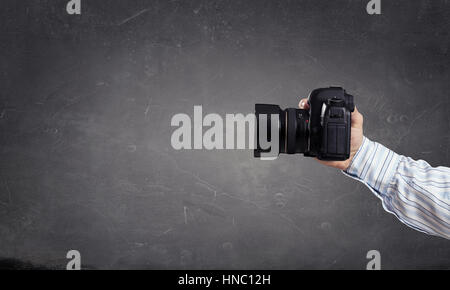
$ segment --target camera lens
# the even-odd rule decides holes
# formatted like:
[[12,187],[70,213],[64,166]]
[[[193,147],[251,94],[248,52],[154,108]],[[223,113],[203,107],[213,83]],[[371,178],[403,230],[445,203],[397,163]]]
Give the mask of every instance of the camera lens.
[[[256,128],[256,147],[254,150],[254,157],[261,157],[262,153],[268,154],[269,153],[273,154],[275,158],[279,153],[283,153],[284,149],[285,139],[285,121],[284,112],[278,105],[264,104],[255,104]],[[279,152],[273,152],[271,148],[266,148],[266,146],[261,146],[263,141],[266,141],[274,144],[278,143]],[[272,136],[272,127],[274,127],[278,136],[278,140],[271,140],[277,136]],[[259,123],[266,120],[266,123]]]
[[307,151],[308,142],[309,136],[308,126],[309,118],[309,111],[305,110],[291,108],[285,109],[286,119],[286,136],[285,140],[286,144],[286,151],[281,153],[293,154],[298,153],[303,153]]
[[[265,153],[272,152],[270,148],[266,148],[262,149],[260,142],[260,135],[264,141],[275,143],[277,141],[272,139],[272,127],[277,129],[278,137],[279,152],[275,152],[275,156],[279,153],[295,154],[296,153],[304,153],[308,150],[309,128],[308,124],[309,120],[309,111],[292,108],[290,108],[283,110],[277,105],[263,104],[255,104],[256,126],[256,147],[254,151],[254,157],[261,157],[261,153]],[[267,124],[260,124],[260,121],[263,121],[267,120]],[[278,126],[276,126],[271,122],[277,122]],[[260,119],[261,115],[265,115],[265,118]],[[266,132],[260,132],[260,130],[264,130]]]

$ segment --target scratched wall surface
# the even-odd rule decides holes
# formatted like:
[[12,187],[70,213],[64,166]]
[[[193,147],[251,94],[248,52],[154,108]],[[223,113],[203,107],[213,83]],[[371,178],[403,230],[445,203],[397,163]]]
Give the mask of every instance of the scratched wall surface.
[[433,165],[450,166],[449,39],[449,1],[382,1],[382,15],[370,16],[365,11],[366,1],[328,1],[322,0],[282,1],[165,1],[82,1],[82,15],[69,16],[65,10],[66,1],[29,1],[1,0],[0,12],[0,259],[50,268],[65,268],[67,250],[80,250],[83,268],[118,269],[365,269],[366,253],[373,249],[381,251],[382,268],[450,268],[450,243],[445,239],[428,236],[410,229],[382,209],[380,201],[363,185],[332,169],[300,156],[283,156],[272,162],[256,161],[248,150],[176,151],[170,146],[171,117],[177,113],[193,114],[193,105],[202,105],[204,113],[249,113],[256,102],[277,103],[284,107],[296,106],[298,98],[316,87],[340,85],[356,96],[357,107],[365,116],[365,135],[405,155],[426,160]]

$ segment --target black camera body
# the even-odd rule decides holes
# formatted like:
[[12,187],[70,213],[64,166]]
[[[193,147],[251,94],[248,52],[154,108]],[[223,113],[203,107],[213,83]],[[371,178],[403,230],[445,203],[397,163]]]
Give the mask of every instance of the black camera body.
[[279,152],[276,154],[283,153],[290,154],[301,153],[309,157],[316,157],[321,160],[345,160],[349,158],[350,154],[351,122],[351,114],[354,110],[353,96],[347,93],[343,88],[337,87],[324,88],[316,89],[311,92],[308,99],[309,106],[309,110],[290,108],[283,110],[277,105],[263,104],[255,104],[256,126],[256,147],[254,151],[254,157],[262,157],[262,153],[272,152],[270,148],[261,148],[260,139],[260,116],[263,114],[267,116],[267,132],[262,136],[267,136],[267,141],[271,141],[271,123],[273,118],[277,118],[278,127],[279,145]]

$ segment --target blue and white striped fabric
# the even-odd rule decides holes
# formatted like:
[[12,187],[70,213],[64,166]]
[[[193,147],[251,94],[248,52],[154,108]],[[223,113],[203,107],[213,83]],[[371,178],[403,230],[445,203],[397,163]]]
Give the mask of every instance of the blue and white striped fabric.
[[378,143],[372,141],[365,137],[362,145],[354,157],[350,166],[344,173],[364,183],[382,200],[383,208],[394,215],[401,221],[412,228],[425,233],[450,239],[450,168],[444,167],[432,167],[426,162],[422,160],[416,161],[410,158],[398,154]]

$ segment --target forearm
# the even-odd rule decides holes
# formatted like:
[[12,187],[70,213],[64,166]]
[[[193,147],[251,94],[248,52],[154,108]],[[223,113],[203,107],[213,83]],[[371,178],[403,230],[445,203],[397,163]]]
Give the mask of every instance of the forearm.
[[349,167],[344,173],[366,184],[382,201],[384,209],[396,215],[398,219],[407,225],[417,230],[433,235],[439,235],[450,240],[450,169],[445,167],[434,168],[422,160],[416,161],[412,159],[398,154],[380,144],[364,138],[362,145],[354,157]]

